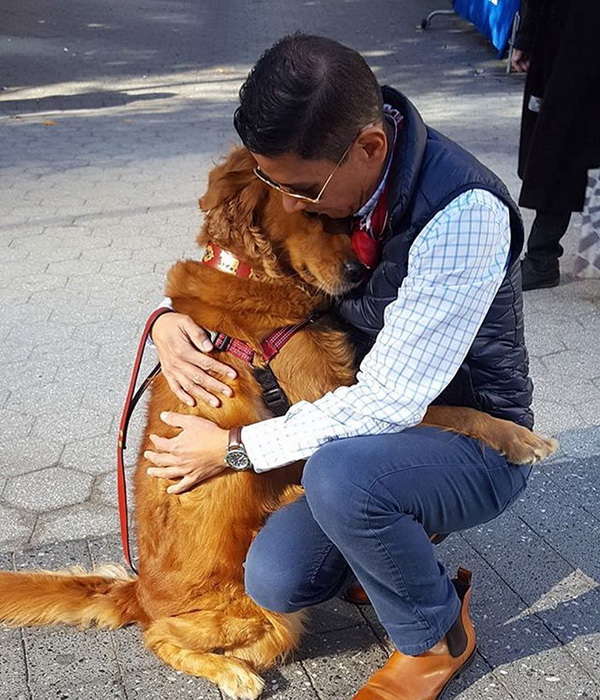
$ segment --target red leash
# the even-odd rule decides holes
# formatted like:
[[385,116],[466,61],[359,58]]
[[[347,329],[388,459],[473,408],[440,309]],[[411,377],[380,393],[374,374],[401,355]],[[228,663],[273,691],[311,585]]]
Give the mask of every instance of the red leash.
[[154,322],[162,315],[173,310],[167,307],[161,307],[153,312],[146,322],[138,347],[133,369],[120,421],[117,451],[117,482],[120,526],[122,547],[127,564],[137,575],[137,570],[132,561],[130,545],[128,511],[124,455],[128,425],[135,406],[149,385],[151,381],[160,371],[160,364],[156,365],[137,391],[135,390],[147,340]]

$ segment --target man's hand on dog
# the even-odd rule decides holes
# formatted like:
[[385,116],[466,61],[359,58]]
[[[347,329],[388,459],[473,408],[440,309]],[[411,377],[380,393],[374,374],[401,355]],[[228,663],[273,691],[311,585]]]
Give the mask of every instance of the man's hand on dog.
[[231,388],[206,372],[209,371],[222,377],[235,378],[236,374],[233,368],[217,361],[205,354],[211,350],[213,346],[205,331],[187,315],[173,312],[164,314],[157,319],[152,328],[152,339],[155,344],[163,373],[171,389],[178,398],[189,406],[196,406],[196,398],[216,407],[220,405],[219,395],[232,396]]
[[178,483],[168,487],[167,492],[171,494],[180,494],[189,490],[201,482],[226,470],[224,459],[227,449],[229,437],[228,431],[205,419],[195,416],[163,412],[160,417],[163,422],[170,426],[181,428],[181,432],[173,438],[166,438],[155,435],[149,436],[157,451],[146,451],[143,456],[157,466],[147,469],[147,474],[154,477],[174,480],[179,479]]

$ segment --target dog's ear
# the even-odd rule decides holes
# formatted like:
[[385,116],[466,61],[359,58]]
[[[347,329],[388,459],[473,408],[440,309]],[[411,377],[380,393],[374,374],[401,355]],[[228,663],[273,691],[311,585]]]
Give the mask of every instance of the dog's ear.
[[[242,255],[246,261],[259,268],[269,268],[269,261],[275,259],[270,242],[262,230],[262,221],[265,206],[271,193],[270,189],[254,175],[253,170],[256,163],[248,150],[240,148],[232,152],[224,162],[211,171],[207,193],[200,200],[201,208],[207,212],[197,241],[202,247],[209,239],[227,249]],[[275,275],[274,269],[268,274]]]
[[199,200],[200,208],[206,212],[229,200],[242,189],[258,180],[253,173],[255,162],[249,151],[242,147],[232,151],[223,163],[214,168],[209,174],[207,191]]

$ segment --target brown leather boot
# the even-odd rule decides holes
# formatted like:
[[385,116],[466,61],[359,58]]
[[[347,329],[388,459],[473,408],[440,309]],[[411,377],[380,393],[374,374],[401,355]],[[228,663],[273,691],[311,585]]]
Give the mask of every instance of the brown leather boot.
[[460,568],[454,583],[461,602],[461,609],[457,620],[443,639],[425,653],[415,656],[405,655],[398,651],[394,652],[383,668],[374,674],[363,688],[355,695],[353,700],[439,700],[449,684],[473,659],[476,647],[476,636],[469,614],[469,608],[471,589],[471,571]]
[[342,597],[347,602],[357,605],[370,605],[371,602],[361,584],[357,581],[356,581],[347,587]]

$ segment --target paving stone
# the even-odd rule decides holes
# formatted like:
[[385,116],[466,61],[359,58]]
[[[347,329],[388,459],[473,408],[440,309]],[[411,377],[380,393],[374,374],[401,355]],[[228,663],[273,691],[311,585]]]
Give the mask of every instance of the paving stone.
[[[14,553],[14,567],[16,571],[33,570],[59,571],[74,566],[81,566],[89,571],[92,567],[92,563],[87,540],[72,540],[70,541],[56,542],[35,548],[29,547]],[[26,629],[25,634],[31,633],[31,629]]]
[[[88,538],[87,542],[92,559],[93,565],[96,568],[106,563],[115,563],[124,564],[124,560],[121,543],[120,534],[115,533],[96,538]],[[122,630],[115,633],[117,636],[117,643]],[[132,627],[127,630],[136,629]]]
[[54,321],[48,320],[46,321],[38,321],[21,325],[15,325],[8,337],[11,342],[36,345],[40,343],[56,341],[59,342],[67,342],[72,332],[72,328],[65,324]]
[[[367,680],[375,668],[385,663],[387,656],[383,651],[370,629],[365,625],[324,634],[314,634],[306,638],[296,656],[301,661],[318,693],[323,697],[328,697],[344,700],[351,698],[355,693]],[[334,668],[328,662],[334,656],[336,660]]]
[[[16,305],[27,304],[30,300],[31,296],[31,292],[21,289],[16,289],[11,286],[3,286],[1,292],[3,303],[6,305]],[[3,323],[1,327],[3,333],[8,325]]]
[[163,700],[167,697],[171,697],[194,700],[219,700],[222,696],[214,685],[205,680],[188,676],[167,667],[156,669],[136,669],[126,675],[124,679],[124,683],[128,700]]
[[29,256],[29,251],[19,251],[14,249],[1,247],[0,250],[0,269],[6,264],[19,261],[26,260]]
[[67,539],[73,539],[82,537],[103,535],[118,530],[118,517],[116,508],[95,504],[83,503],[56,511],[41,514],[38,518],[31,540],[32,544],[39,545]]
[[578,408],[563,403],[559,401],[555,402],[538,400],[534,397],[534,401],[532,406],[535,418],[535,430],[547,436],[556,436],[562,432],[572,430],[581,426],[581,418]]
[[70,470],[60,467],[51,467],[31,473],[10,478],[2,494],[3,500],[13,507],[39,512],[43,512],[79,503],[88,499],[91,492],[93,477],[89,475],[75,474]]
[[[154,265],[158,262],[165,263],[171,266],[179,259],[183,259],[184,255],[183,250],[178,253],[175,246],[168,244],[170,245],[144,249],[135,251],[133,258],[136,268],[139,262],[149,262]],[[191,236],[189,241],[187,241],[188,245],[189,245],[193,236]]]
[[54,339],[37,344],[33,349],[31,353],[32,360],[38,360],[50,358],[59,358],[62,365],[74,365],[86,367],[87,366],[93,367],[94,361],[98,355],[100,346],[100,342],[76,342],[71,340],[67,341],[60,339]]
[[17,279],[27,276],[38,275],[45,273],[45,264],[41,261],[29,259],[25,261],[19,262],[13,261],[7,264],[0,265],[0,273],[5,281]]
[[599,421],[598,416],[600,416],[600,401],[593,400],[577,406],[576,409],[582,420],[580,425],[588,427],[594,426],[598,426]]
[[597,478],[600,460],[596,455],[587,459],[559,460],[549,463],[542,471],[563,491],[570,494],[574,501],[587,511],[591,513],[600,521],[600,500],[598,496],[600,489]]
[[300,663],[287,663],[276,670],[263,674],[265,685],[261,698],[273,700],[283,700],[287,698],[294,698],[294,700],[315,700],[319,697],[316,692],[306,671]]
[[13,391],[17,391],[30,386],[41,386],[46,385],[52,382],[57,373],[58,368],[57,364],[48,361],[28,360],[19,363],[11,362],[0,366],[0,385]]
[[[87,380],[81,403],[83,407],[106,414],[120,417],[124,402],[133,360],[133,351],[128,352],[118,348],[116,352],[102,348],[99,353],[97,360],[100,365],[109,366],[104,363],[120,363],[114,370],[110,379],[94,374]],[[112,425],[117,425],[115,420]]]
[[85,276],[97,273],[100,269],[100,265],[97,261],[76,259],[78,260],[69,260],[58,262],[52,262],[48,264],[47,271],[49,274],[74,276]]
[[45,322],[50,317],[50,311],[46,308],[37,305],[30,300],[27,303],[11,305],[6,305],[3,309],[3,317],[5,321],[15,324],[26,324],[38,322]]
[[79,408],[73,412],[40,412],[32,433],[41,436],[49,433],[56,439],[69,443],[97,436],[107,435],[112,425],[112,416],[89,409]]
[[113,312],[112,309],[98,305],[82,305],[72,304],[74,305],[57,307],[51,312],[50,320],[76,325],[107,320],[111,318]]
[[26,276],[15,282],[15,286],[29,293],[41,291],[49,292],[55,289],[59,289],[64,288],[67,282],[67,277],[45,272],[46,273]]
[[[75,634],[70,628],[52,628],[41,635],[29,635],[25,639],[30,688],[34,696],[59,698],[63,689],[90,686],[102,687],[119,685],[121,679],[109,631],[95,629],[77,630]],[[71,694],[68,698],[77,696]]]
[[91,260],[98,261],[102,263],[112,262],[131,261],[133,256],[133,251],[125,249],[116,249],[111,246],[102,247],[91,249],[86,249],[82,252],[81,257],[82,260]]
[[158,674],[162,668],[173,673],[175,672],[164,664],[155,654],[145,647],[141,631],[137,625],[132,625],[127,627],[115,630],[113,634],[116,653],[119,661],[123,666],[133,672],[138,671],[148,671],[150,676],[153,673]]
[[0,411],[0,422],[4,435],[10,439],[17,439],[26,437],[31,431],[34,421],[34,417],[18,410],[3,407]]
[[474,661],[451,685],[447,693],[447,698],[460,698],[460,700],[481,700],[486,697],[492,700],[506,700],[514,697],[502,682],[502,673],[491,672],[489,664],[484,660],[480,654],[476,654]]
[[[467,531],[463,536],[486,560],[489,564],[495,567],[502,566],[502,578],[514,590],[518,590],[520,595],[527,603],[532,604],[549,588],[572,573],[574,567],[541,538],[517,513],[520,509],[515,507],[513,512],[507,512],[499,520]],[[527,503],[530,496],[527,490],[519,502],[519,506]]]
[[583,429],[560,432],[557,436],[560,442],[560,452],[563,458],[585,458],[600,454],[600,430],[592,428],[583,428]]
[[155,267],[156,260],[141,260],[136,254],[132,260],[121,260],[105,262],[101,263],[101,274],[121,278],[129,276],[133,269],[138,274],[142,273],[153,274]]
[[110,677],[97,682],[86,682],[84,679],[72,685],[69,683],[61,683],[55,687],[33,687],[34,692],[33,700],[128,700],[128,696],[126,693],[121,680],[117,677]]
[[[49,247],[46,242],[43,251],[36,251],[36,256],[43,253],[43,258],[46,263],[59,263],[79,260],[81,256],[81,249],[77,246],[62,245]],[[48,269],[51,273],[55,273],[57,271]]]
[[12,325],[10,324],[0,323],[0,340],[4,341],[12,329]]
[[[91,496],[91,501],[111,506],[114,506],[117,502],[117,488],[116,469],[110,472],[96,477]],[[128,502],[133,503],[133,495],[134,468],[130,468],[126,470],[126,480],[128,496]]]
[[572,300],[576,303],[582,300],[594,302],[596,304],[600,303],[600,290],[597,279],[585,279],[583,280],[571,281],[565,284],[561,284],[560,291],[560,296],[561,300]]
[[102,321],[85,324],[74,329],[73,335],[73,339],[79,342],[94,343],[100,342],[104,344],[111,345],[118,347],[122,344],[128,342],[133,343],[137,342],[137,334],[133,333],[132,328],[132,321],[130,318],[129,322]]
[[29,435],[25,438],[17,439],[12,439],[4,434],[0,434],[0,448],[2,468],[2,473],[7,477],[31,472],[57,463],[63,449],[63,444],[47,437],[42,438]]
[[12,548],[21,546],[28,541],[32,533],[35,522],[35,516],[15,510],[4,505],[0,505],[0,548],[4,551],[8,551]]
[[0,662],[0,697],[9,700],[28,700],[30,696],[27,684],[27,671],[20,630],[0,628]]
[[541,472],[534,475],[527,490],[527,498],[514,504],[513,509],[541,538],[552,543],[552,547],[568,562],[575,568],[580,568],[595,578],[600,578],[600,539],[590,535],[598,526],[599,520],[586,510],[582,508],[576,495],[561,489],[548,477]]
[[[99,258],[92,253],[108,250],[112,242],[112,238],[109,236],[97,234],[90,229],[85,229],[81,231],[70,231],[62,236],[61,245],[67,245],[71,247],[78,246],[81,252],[80,260],[87,263],[99,263]],[[70,268],[66,267],[66,273],[68,274]],[[80,276],[87,276],[87,274],[79,275]]]
[[594,351],[583,353],[579,350],[567,350],[545,357],[545,363],[552,374],[559,376],[593,378],[598,376],[598,369],[600,365],[600,359],[598,353]]
[[307,633],[311,634],[322,633],[353,627],[365,623],[357,606],[347,603],[339,598],[335,598],[314,608],[310,609],[308,619],[306,623]]
[[[116,433],[103,435],[73,442],[66,446],[61,457],[61,464],[68,468],[92,474],[100,474],[115,471],[117,439]],[[135,459],[135,451],[126,450],[126,464]]]
[[581,379],[576,379],[565,383],[557,390],[556,382],[553,382],[548,379],[537,377],[534,382],[534,392],[536,401],[546,401],[557,403],[560,405],[569,404],[576,406],[587,403],[591,400],[600,401],[600,390],[591,380]]
[[12,392],[5,408],[9,411],[17,413],[25,411],[38,414],[50,411],[66,413],[75,411],[81,403],[84,395],[84,389],[73,385],[65,385],[54,382],[48,385],[22,387]]

